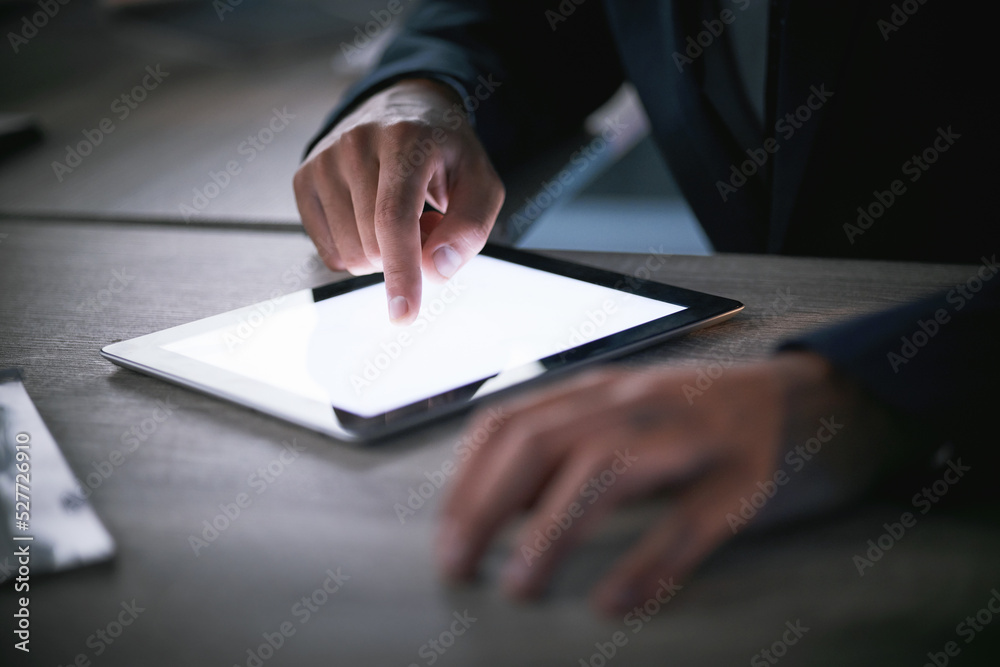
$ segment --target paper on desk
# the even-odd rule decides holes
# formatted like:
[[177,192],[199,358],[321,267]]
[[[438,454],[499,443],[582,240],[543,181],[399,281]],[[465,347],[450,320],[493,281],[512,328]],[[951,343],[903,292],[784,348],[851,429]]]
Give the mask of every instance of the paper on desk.
[[20,559],[12,555],[28,549],[31,574],[62,570],[110,558],[114,553],[114,542],[82,493],[80,486],[22,384],[20,373],[17,369],[0,369],[0,514],[0,537],[4,544],[0,557],[0,583],[17,575]]

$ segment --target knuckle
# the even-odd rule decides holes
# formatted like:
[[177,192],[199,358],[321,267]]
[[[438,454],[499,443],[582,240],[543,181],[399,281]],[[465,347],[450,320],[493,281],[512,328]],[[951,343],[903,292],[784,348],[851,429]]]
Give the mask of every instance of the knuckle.
[[360,174],[365,173],[369,167],[375,164],[377,154],[374,148],[374,142],[368,137],[358,131],[343,135],[338,146],[339,150],[335,157],[338,166],[347,179],[355,178]]
[[370,273],[374,270],[361,248],[351,247],[346,247],[340,250],[340,257],[346,269],[351,273],[355,275],[362,275]]
[[408,149],[393,150],[383,163],[390,175],[396,180],[402,181],[412,176],[427,165],[432,158],[431,153],[416,145],[414,145]]
[[353,127],[340,135],[334,144],[335,149],[340,152],[351,153],[361,155],[372,154],[374,130],[366,124],[362,124]]
[[382,227],[385,232],[391,232],[402,227],[408,223],[416,224],[419,218],[408,211],[402,206],[397,196],[388,196],[380,199],[376,202],[375,213],[375,218],[376,226]]
[[311,231],[307,230],[319,257],[324,264],[326,266],[332,270],[339,271],[344,270],[344,264],[333,240],[329,238],[324,234],[314,233]]
[[495,206],[498,211],[506,198],[506,191],[504,183],[497,173],[486,154],[484,153],[477,162],[477,168],[481,172],[485,185],[484,190],[491,204]]
[[474,434],[486,432],[487,436],[491,436],[504,430],[506,425],[506,420],[497,420],[495,414],[495,406],[491,407],[480,407],[474,412],[469,420],[466,430],[467,434]]
[[496,200],[495,202],[497,210],[501,208],[506,200],[507,195],[505,186],[503,182],[495,172],[493,173],[494,185],[492,191]]
[[382,153],[387,157],[386,162],[406,171],[411,172],[427,164],[434,162],[440,149],[440,144],[435,139],[433,130],[427,125],[411,122],[400,122],[388,128]]
[[494,198],[494,205],[496,210],[499,210],[503,205],[506,200],[506,190],[504,185],[500,178],[494,173],[493,178],[494,181],[492,187],[488,189],[492,194]]
[[489,237],[490,232],[493,226],[493,222],[492,218],[477,216],[476,217],[468,216],[460,238],[454,240],[457,245],[464,246],[460,249],[468,256],[474,254],[483,248]]
[[322,183],[340,183],[341,179],[336,157],[328,153],[318,155],[313,161],[311,170],[312,174],[310,180]]
[[364,245],[364,257],[369,264],[373,266],[380,266],[382,259],[378,246],[368,245]]
[[333,241],[329,239],[324,231],[319,229],[307,227],[306,230],[318,253],[324,260],[329,255],[337,256],[337,252]]
[[536,456],[540,455],[544,456],[550,448],[549,441],[541,436],[542,432],[532,421],[522,418],[512,418],[506,430],[505,442],[517,457],[528,455]]
[[352,260],[345,260],[344,264],[347,271],[353,275],[358,276],[372,274],[374,271],[373,267],[365,260],[350,259]]
[[426,121],[415,119],[405,119],[393,123],[388,129],[392,136],[405,140],[410,140],[417,139],[429,132],[431,126]]
[[384,274],[386,283],[399,284],[405,284],[418,276],[420,272],[416,271],[411,268],[396,266],[384,267]]
[[470,216],[470,234],[473,241],[480,246],[486,242],[494,223],[495,217],[492,213],[485,213],[480,215]]
[[312,165],[309,161],[297,169],[293,177],[293,190],[297,198],[301,199],[309,195],[313,189],[314,177]]
[[339,256],[335,251],[326,250],[320,248],[318,253],[325,266],[331,270],[336,271],[342,271],[346,269],[346,266]]

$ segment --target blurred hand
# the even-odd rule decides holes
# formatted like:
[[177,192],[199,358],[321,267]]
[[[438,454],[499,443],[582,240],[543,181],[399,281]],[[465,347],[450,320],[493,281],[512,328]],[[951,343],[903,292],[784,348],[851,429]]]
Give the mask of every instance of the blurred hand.
[[[868,409],[855,390],[834,376],[825,359],[810,353],[783,353],[768,361],[730,368],[700,395],[690,393],[698,384],[695,370],[666,368],[640,372],[603,368],[502,407],[508,417],[497,429],[495,414],[473,417],[467,433],[486,428],[494,433],[463,465],[444,504],[437,546],[439,564],[447,578],[461,581],[474,575],[477,563],[500,528],[518,512],[531,509],[502,573],[504,589],[514,597],[530,598],[542,592],[558,563],[598,522],[624,500],[666,489],[673,492],[674,503],[634,548],[621,558],[594,590],[593,603],[605,613],[621,613],[653,597],[661,579],[684,577],[736,530],[731,517],[740,517],[741,500],[761,491],[760,483],[773,482],[784,452],[818,437],[817,442],[838,438],[823,455],[823,465],[843,458],[850,440],[885,437],[885,431],[870,424],[882,423],[861,415]],[[868,441],[862,462],[846,462],[850,475],[869,480],[878,464]],[[790,500],[797,510],[801,499],[780,497],[780,490],[768,503]]]
[[[415,320],[420,306],[422,273],[436,279],[447,279],[483,248],[504,199],[504,188],[464,113],[464,106],[451,88],[430,80],[404,80],[372,96],[350,113],[317,144],[294,176],[294,188],[302,222],[328,268],[348,271],[356,275],[384,271],[390,320],[406,324]],[[422,214],[425,201],[445,214]]]

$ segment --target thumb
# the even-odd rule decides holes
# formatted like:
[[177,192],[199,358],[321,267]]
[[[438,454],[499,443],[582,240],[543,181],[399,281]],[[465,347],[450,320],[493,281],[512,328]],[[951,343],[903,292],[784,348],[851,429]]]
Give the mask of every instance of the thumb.
[[491,168],[483,177],[458,176],[450,195],[446,212],[436,224],[426,226],[430,230],[422,251],[423,274],[445,280],[449,279],[484,247],[503,202],[504,192],[499,180]]

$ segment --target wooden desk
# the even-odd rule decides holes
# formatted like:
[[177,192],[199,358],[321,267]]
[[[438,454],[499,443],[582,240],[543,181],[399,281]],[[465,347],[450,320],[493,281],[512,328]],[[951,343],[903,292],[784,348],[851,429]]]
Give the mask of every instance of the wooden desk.
[[[286,622],[296,631],[263,665],[426,665],[430,640],[452,643],[436,665],[604,665],[595,643],[608,643],[616,631],[625,631],[628,642],[607,665],[744,665],[798,621],[809,629],[780,664],[919,665],[955,637],[956,624],[984,607],[1000,581],[1000,530],[987,518],[938,510],[928,513],[862,578],[851,560],[908,507],[872,506],[765,538],[742,537],[710,561],[642,630],[597,618],[584,606],[587,586],[649,519],[650,506],[624,512],[566,565],[545,601],[524,607],[504,601],[494,587],[503,549],[492,550],[480,585],[450,590],[436,579],[430,555],[438,492],[402,526],[392,508],[451,457],[461,420],[448,421],[370,449],[353,448],[257,413],[112,366],[97,355],[102,345],[268,298],[277,284],[288,290],[324,283],[334,277],[315,263],[309,241],[298,233],[0,220],[0,365],[22,366],[29,391],[74,470],[84,479],[122,445],[122,435],[166,404],[173,413],[93,491],[92,501],[119,545],[115,563],[31,581],[32,652],[29,660],[13,650],[9,626],[14,594],[9,585],[0,590],[3,623],[1,664],[68,665],[81,653],[95,665],[240,665]],[[650,260],[657,279],[741,299],[748,309],[732,321],[651,350],[633,363],[708,364],[742,343],[737,358],[760,357],[780,338],[811,327],[904,300],[971,275],[972,267],[741,256],[675,257],[575,254],[578,260],[631,273]],[[188,540],[242,492],[253,502],[196,557]],[[964,659],[996,649],[999,622],[961,647]],[[97,637],[133,602],[143,609],[110,645]],[[461,636],[450,637],[454,613],[476,619]],[[270,465],[276,472],[259,494],[250,476]],[[337,570],[348,577],[334,594],[323,592],[324,581]],[[316,610],[304,621],[303,596],[315,596]],[[280,463],[286,442],[302,449]],[[777,299],[781,318],[766,316]]]
[[[201,63],[156,52],[156,48],[122,53],[117,62],[95,68],[74,85],[44,92],[9,109],[36,113],[47,139],[0,162],[0,214],[91,220],[118,219],[153,222],[167,220],[245,226],[299,226],[291,179],[306,146],[356,73],[352,71],[335,72],[331,66],[331,46],[291,58],[235,63]],[[142,102],[131,100],[137,86]]]

